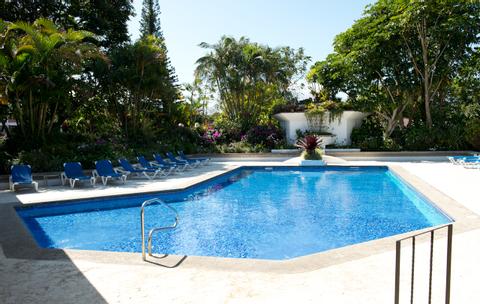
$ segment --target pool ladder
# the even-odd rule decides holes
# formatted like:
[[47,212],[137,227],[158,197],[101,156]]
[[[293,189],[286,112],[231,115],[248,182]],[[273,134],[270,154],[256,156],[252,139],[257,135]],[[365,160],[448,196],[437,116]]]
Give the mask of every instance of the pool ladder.
[[175,215],[175,220],[174,224],[170,226],[158,227],[151,229],[148,234],[148,256],[152,256],[151,248],[152,246],[152,238],[154,233],[165,230],[173,229],[177,227],[179,220],[178,212],[172,207],[167,204],[158,198],[148,200],[144,201],[141,207],[141,229],[142,251],[142,260],[147,261],[146,253],[145,248],[145,207],[155,204],[159,204],[171,210]]

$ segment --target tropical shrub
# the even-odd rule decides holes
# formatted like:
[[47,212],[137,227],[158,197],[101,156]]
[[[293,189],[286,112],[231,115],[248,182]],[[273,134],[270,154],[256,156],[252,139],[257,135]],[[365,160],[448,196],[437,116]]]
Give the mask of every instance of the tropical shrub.
[[321,160],[323,152],[321,148],[322,140],[320,137],[313,135],[307,135],[304,139],[300,139],[296,142],[295,146],[300,148],[304,150],[301,157],[304,159],[309,160]]
[[267,125],[263,125],[257,126],[249,130],[245,136],[246,141],[253,145],[260,145],[268,149],[272,149],[276,147],[280,146],[285,143],[284,138],[283,131],[275,125],[271,124]]

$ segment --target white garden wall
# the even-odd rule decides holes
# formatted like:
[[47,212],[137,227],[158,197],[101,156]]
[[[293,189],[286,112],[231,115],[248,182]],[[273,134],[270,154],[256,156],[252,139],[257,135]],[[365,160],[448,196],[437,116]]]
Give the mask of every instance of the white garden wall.
[[[360,127],[362,121],[367,115],[366,113],[354,111],[346,111],[342,113],[341,117],[337,118],[331,122],[328,121],[329,114],[326,113],[323,120],[324,130],[331,133],[335,136],[335,145],[347,145],[351,144],[350,136],[353,128]],[[286,134],[286,138],[289,143],[293,144],[296,139],[296,130],[300,129],[303,131],[308,130],[309,126],[304,112],[297,112],[295,113],[279,113],[274,116],[280,123]]]

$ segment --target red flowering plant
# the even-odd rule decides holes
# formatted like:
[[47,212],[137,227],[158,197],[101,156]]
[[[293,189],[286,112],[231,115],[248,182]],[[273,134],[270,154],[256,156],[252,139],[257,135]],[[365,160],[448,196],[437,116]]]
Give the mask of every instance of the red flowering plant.
[[307,160],[321,160],[323,152],[321,148],[322,142],[323,142],[321,138],[315,135],[308,135],[303,138],[298,140],[295,145],[295,146],[303,149],[304,151],[302,154],[302,158],[306,159]]

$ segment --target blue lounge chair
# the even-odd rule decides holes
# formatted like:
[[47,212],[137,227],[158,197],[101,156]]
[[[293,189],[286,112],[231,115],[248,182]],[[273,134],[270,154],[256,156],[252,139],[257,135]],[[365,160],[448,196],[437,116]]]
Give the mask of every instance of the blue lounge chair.
[[470,155],[466,156],[451,156],[447,157],[452,164],[459,165],[463,165],[464,163],[480,161],[480,156],[475,156]]
[[124,174],[117,172],[113,167],[112,163],[108,160],[101,160],[95,162],[96,169],[93,174],[95,178],[100,177],[101,177],[103,185],[106,185],[109,179],[121,179],[124,184],[126,181],[127,176]]
[[167,152],[166,155],[170,162],[174,163],[178,165],[184,164],[187,168],[189,167],[193,168],[197,166],[199,164],[195,163],[196,164],[190,163],[184,160],[180,160],[175,157],[171,152]]
[[168,175],[174,171],[175,167],[169,166],[163,165],[165,164],[160,164],[154,161],[152,162],[148,161],[143,155],[141,155],[136,158],[141,166],[146,169],[160,169],[164,170],[166,175]]
[[14,191],[16,185],[33,185],[36,192],[37,191],[38,193],[38,182],[33,181],[32,177],[31,166],[29,165],[14,165],[12,166],[11,167],[11,174],[9,178],[9,182],[10,190]]
[[469,169],[479,169],[480,167],[480,158],[476,158],[478,159],[460,159],[458,160],[459,164],[463,166],[464,168]]
[[187,161],[197,161],[203,164],[203,165],[207,165],[210,160],[210,158],[190,158],[185,155],[183,151],[178,151],[178,156],[179,154],[180,159]]
[[122,168],[118,169],[123,173],[128,175],[130,174],[134,174],[138,176],[144,175],[143,176],[149,179],[153,179],[157,177],[157,175],[162,175],[166,176],[167,175],[163,169],[161,168],[136,168],[126,159],[119,159],[118,161]]
[[154,153],[153,156],[155,160],[155,164],[168,167],[175,169],[175,171],[179,173],[185,171],[186,167],[186,165],[184,164],[178,165],[174,163],[170,163],[165,161],[161,155],[157,153]]
[[80,162],[69,162],[63,164],[64,170],[64,171],[61,175],[62,186],[63,185],[65,185],[66,181],[69,181],[70,187],[74,188],[76,182],[79,181],[83,181],[88,180],[92,186],[95,186],[95,181],[96,181],[95,177],[85,175],[83,171],[82,166]]

